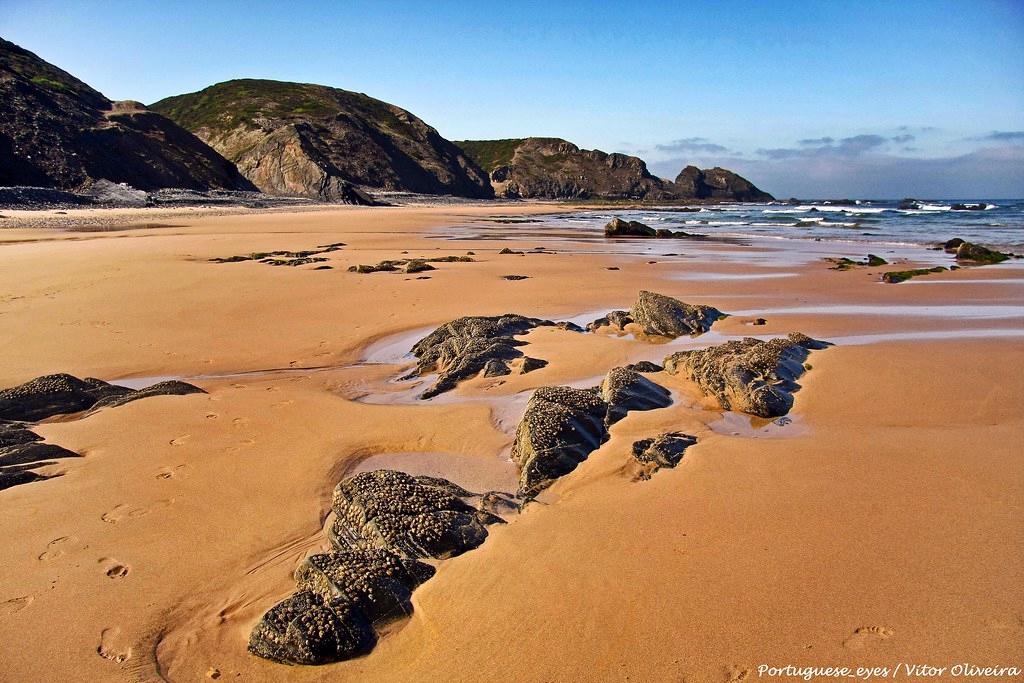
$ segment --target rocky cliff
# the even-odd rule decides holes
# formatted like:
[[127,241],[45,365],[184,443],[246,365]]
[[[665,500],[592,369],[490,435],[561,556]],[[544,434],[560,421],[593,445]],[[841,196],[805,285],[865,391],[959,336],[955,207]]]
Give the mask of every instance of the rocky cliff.
[[682,170],[675,181],[676,192],[685,197],[734,200],[739,201],[772,201],[775,197],[759,189],[746,179],[726,169],[718,167],[703,170],[691,165]]
[[192,134],[166,118],[135,102],[113,102],[71,75],[10,42],[0,39],[0,186],[28,185],[66,189],[82,189],[101,179],[127,183],[144,191],[170,187],[198,190],[255,190],[254,186],[239,173],[235,166]]
[[262,80],[244,79],[217,84],[198,92],[167,98],[150,106],[197,135],[237,165],[240,171],[264,192],[332,200],[356,186],[386,190],[483,198],[494,196],[486,174],[457,147],[412,113],[363,94],[323,86]]
[[524,138],[517,139],[462,141],[455,142],[488,173],[496,195],[511,198],[532,198],[621,199],[664,201],[698,199],[723,199],[741,201],[765,201],[773,199],[741,177],[724,169],[716,168],[702,171],[688,166],[673,183],[649,173],[644,161],[638,157],[615,153],[610,154],[597,150],[584,150],[561,138]]

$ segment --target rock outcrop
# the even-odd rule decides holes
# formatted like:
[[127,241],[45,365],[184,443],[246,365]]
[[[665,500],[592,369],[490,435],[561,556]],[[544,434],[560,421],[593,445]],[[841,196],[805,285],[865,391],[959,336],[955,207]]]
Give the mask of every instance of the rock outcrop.
[[675,190],[680,197],[687,198],[727,200],[750,202],[758,202],[773,201],[773,196],[760,190],[749,181],[729,170],[718,167],[702,170],[694,166],[686,166],[675,179]]
[[655,229],[639,221],[627,221],[614,216],[605,226],[604,233],[606,237],[684,238],[691,239],[704,239],[706,235],[691,233],[684,231],[675,231],[667,229]]
[[576,326],[512,314],[498,316],[470,316],[457,319],[439,327],[413,346],[412,352],[418,359],[418,374],[422,376],[434,372],[439,373],[435,384],[421,395],[425,400],[455,388],[459,381],[473,377],[485,370],[488,377],[512,374],[510,362],[518,358],[524,358],[522,373],[545,366],[547,361],[527,357],[518,349],[527,342],[514,339],[515,335],[522,335],[539,326],[560,326],[566,329],[580,330]]
[[[502,522],[501,518],[481,509],[478,495],[468,492],[446,480],[427,477],[415,477],[397,471],[380,470],[356,475],[339,483],[333,493],[332,508],[336,516],[328,535],[337,549],[386,549],[403,557],[445,559],[478,547],[487,537],[487,525]],[[477,505],[470,505],[476,499]]]
[[368,197],[359,188],[485,198],[494,196],[486,174],[457,147],[439,135],[437,131],[406,110],[362,94],[324,86],[242,78],[217,84],[198,92],[171,97],[150,106],[189,130],[237,165],[242,174],[266,193],[363,204]]
[[520,470],[519,496],[527,500],[531,499],[559,478],[572,471],[607,439],[609,427],[633,410],[642,411],[665,407],[671,404],[670,392],[631,369],[614,368],[597,388],[579,389],[561,386],[542,387],[536,390],[529,400],[523,417],[517,429],[511,457]]
[[690,335],[697,335],[707,332],[713,323],[726,315],[712,306],[687,304],[671,297],[653,292],[642,290],[630,311],[613,311],[586,326],[592,331],[607,326],[623,331],[629,325],[636,325],[645,335],[673,338]]
[[336,486],[332,506],[337,518],[328,533],[336,550],[307,558],[295,572],[296,592],[271,608],[253,628],[247,647],[252,654],[287,664],[326,664],[367,654],[377,642],[378,632],[389,623],[412,614],[412,592],[436,573],[433,567],[415,558],[448,558],[477,547],[487,536],[486,525],[504,521],[485,509],[496,507],[495,500],[510,501],[508,494],[493,492],[483,495],[471,493],[447,480],[377,469],[345,479]]
[[644,377],[636,371],[625,367],[612,369],[603,380],[599,389],[601,397],[608,405],[605,421],[609,426],[621,419],[630,411],[636,410],[645,411],[669,406],[672,402],[670,392],[663,387]]
[[181,395],[193,393],[205,393],[202,389],[180,381],[161,382],[140,390],[134,390],[92,378],[81,379],[62,373],[39,377],[12,388],[0,390],[0,420],[33,422],[60,415],[76,413],[87,410],[118,406],[137,399],[160,395]]
[[30,429],[31,423],[62,415],[81,413],[120,406],[132,401],[153,396],[204,393],[201,389],[187,383],[176,381],[161,382],[140,390],[134,390],[91,378],[82,379],[66,374],[56,374],[39,377],[12,388],[0,390],[0,490],[50,477],[31,470],[50,464],[55,459],[78,457],[78,454],[55,444],[41,443],[43,439]]
[[572,471],[607,439],[606,416],[609,405],[592,391],[561,386],[538,388],[529,401],[523,417],[517,429],[511,457],[520,470],[519,495],[529,500],[560,477]]
[[955,255],[956,260],[970,264],[991,264],[1000,263],[1013,257],[1013,254],[996,251],[983,246],[965,241],[960,238],[953,238],[943,245],[945,251]]
[[145,190],[174,187],[196,190],[253,190],[257,189],[241,175],[235,165],[176,123],[136,102],[114,102],[71,75],[10,42],[0,39],[0,160],[0,185],[25,185],[72,190],[88,189],[92,184],[103,179]]
[[788,413],[794,402],[793,394],[800,386],[795,382],[804,372],[803,364],[812,349],[821,349],[828,345],[798,333],[792,333],[786,338],[777,338],[767,341],[751,338],[731,341],[705,349],[677,352],[668,356],[664,363],[665,371],[671,374],[679,374],[695,382],[705,394],[715,397],[723,409],[739,411],[766,418],[778,417]]
[[652,175],[642,159],[624,154],[582,149],[565,139],[533,137],[517,139],[456,141],[458,145],[488,174],[496,196],[515,198],[621,199],[666,201],[696,199],[725,199],[743,201],[770,201],[773,197],[762,192],[744,179],[726,170],[717,168],[700,171],[692,179],[688,166],[674,183]]

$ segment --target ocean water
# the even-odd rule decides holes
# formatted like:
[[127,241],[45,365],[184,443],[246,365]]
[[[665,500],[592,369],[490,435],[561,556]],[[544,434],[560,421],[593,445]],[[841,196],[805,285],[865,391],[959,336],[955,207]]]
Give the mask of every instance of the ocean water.
[[[932,246],[956,237],[986,245],[1020,252],[1024,246],[1024,199],[983,199],[968,201],[922,201],[919,209],[899,209],[897,200],[860,200],[850,203],[819,202],[791,206],[784,202],[729,204],[701,207],[699,212],[682,212],[669,207],[653,207],[648,210],[623,211],[599,210],[551,217],[543,221],[599,231],[613,215],[629,220],[638,220],[650,226],[730,238],[765,238],[862,242],[912,246]],[[988,205],[984,210],[952,210],[955,203]]]

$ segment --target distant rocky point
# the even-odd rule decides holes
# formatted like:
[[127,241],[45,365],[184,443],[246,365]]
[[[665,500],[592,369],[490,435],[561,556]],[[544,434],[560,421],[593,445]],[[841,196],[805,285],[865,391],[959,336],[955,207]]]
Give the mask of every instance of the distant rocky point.
[[743,201],[772,201],[773,197],[755,187],[752,183],[730,171],[720,168],[702,170],[688,165],[673,182],[659,178],[650,173],[644,161],[638,157],[617,153],[609,154],[599,150],[584,150],[564,139],[532,137],[519,139],[456,141],[457,145],[483,169],[487,172],[496,196],[508,198],[596,199],[619,199],[664,201],[702,199]]

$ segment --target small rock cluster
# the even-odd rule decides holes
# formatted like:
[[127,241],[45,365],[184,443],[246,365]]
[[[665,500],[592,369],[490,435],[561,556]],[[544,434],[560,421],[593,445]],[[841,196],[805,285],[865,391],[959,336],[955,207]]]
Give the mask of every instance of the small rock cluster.
[[401,259],[384,260],[374,265],[361,264],[348,267],[348,271],[363,274],[382,272],[403,272],[407,274],[417,273],[437,269],[431,263],[466,262],[475,262],[471,256],[444,256],[446,257]]
[[377,630],[412,613],[411,595],[414,589],[433,576],[436,569],[419,558],[447,559],[477,547],[487,538],[487,525],[504,522],[491,511],[508,505],[512,497],[502,493],[473,494],[445,479],[410,475],[388,469],[357,474],[338,483],[331,503],[336,518],[328,533],[335,550],[309,557],[295,570],[296,592],[270,609],[251,631],[248,649],[254,655],[287,664],[321,664],[349,659],[370,652],[377,640]]
[[656,229],[638,221],[627,221],[615,216],[604,228],[605,237],[638,237],[661,238],[678,238],[701,239],[706,238],[706,235],[666,229]]
[[133,390],[92,378],[80,379],[67,374],[54,374],[39,377],[16,387],[0,390],[0,490],[48,477],[32,470],[52,463],[55,458],[79,457],[77,453],[53,444],[38,443],[43,439],[30,429],[30,424],[53,417],[120,406],[132,401],[157,395],[181,395],[205,392],[197,387],[180,381],[165,381],[140,390]]
[[208,260],[214,263],[233,263],[249,261],[254,261],[273,266],[287,266],[291,267],[328,261],[328,259],[318,255],[339,250],[346,245],[340,242],[319,246],[314,250],[293,251],[281,250],[266,252],[256,252],[246,255],[238,255],[227,257],[219,257]]
[[638,467],[635,478],[639,480],[647,480],[661,468],[674,468],[681,460],[687,448],[697,443],[697,437],[679,432],[667,432],[653,438],[643,439],[632,443],[632,453]]

